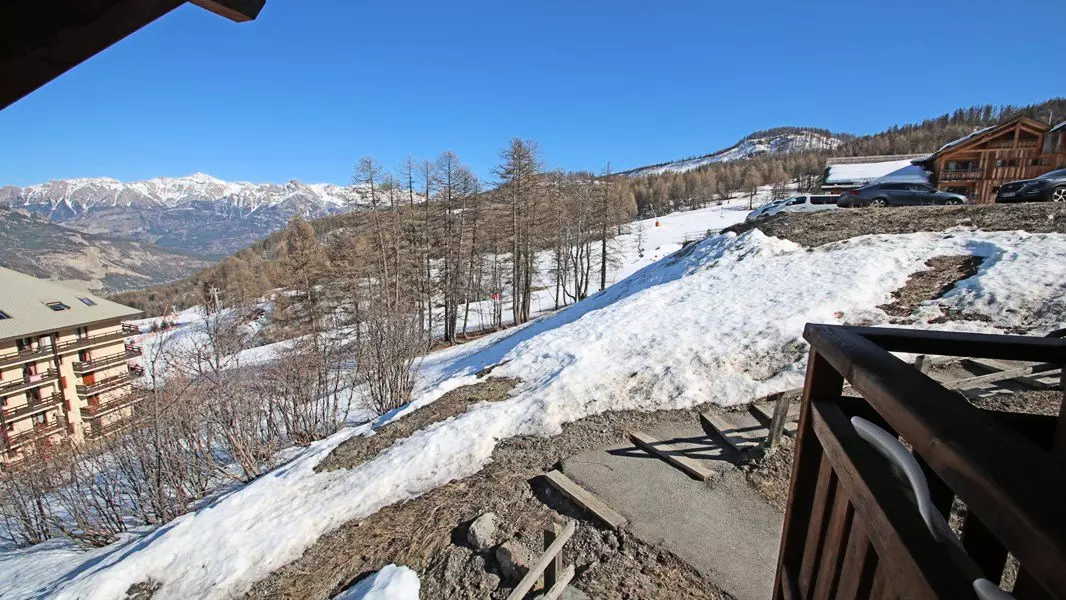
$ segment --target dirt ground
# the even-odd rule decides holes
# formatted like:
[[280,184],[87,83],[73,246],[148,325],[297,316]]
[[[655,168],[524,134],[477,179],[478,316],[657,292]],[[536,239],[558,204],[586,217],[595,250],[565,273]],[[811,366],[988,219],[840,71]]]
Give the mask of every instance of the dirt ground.
[[939,231],[958,226],[971,227],[989,231],[1023,230],[1035,233],[1066,232],[1066,205],[1049,203],[1022,203],[1005,205],[982,205],[845,209],[813,213],[783,213],[760,222],[739,224],[725,230],[741,233],[757,228],[767,235],[788,239],[807,247],[813,247],[866,234],[898,234],[925,231]]
[[[541,550],[544,526],[574,518],[579,528],[564,550],[564,561],[577,567],[573,585],[595,599],[672,599],[726,598],[714,585],[666,550],[644,544],[628,534],[605,529],[537,477],[570,455],[625,440],[625,431],[679,418],[697,419],[699,408],[688,411],[618,412],[594,416],[566,425],[560,435],[548,438],[520,437],[502,441],[493,454],[493,462],[476,475],[442,486],[414,500],[388,507],[364,519],[352,521],[319,539],[303,556],[254,585],[248,598],[328,598],[360,578],[391,563],[407,565],[419,572],[424,598],[505,598],[515,582],[502,581],[492,550],[480,554],[466,544],[466,530],[470,522],[485,512],[495,512],[501,536],[497,541],[516,539],[535,552]],[[504,400],[515,381],[489,378],[483,383],[454,390],[434,403],[400,419],[369,438],[357,438],[341,446],[321,464],[323,469],[350,468],[427,424],[462,412],[471,402]]]

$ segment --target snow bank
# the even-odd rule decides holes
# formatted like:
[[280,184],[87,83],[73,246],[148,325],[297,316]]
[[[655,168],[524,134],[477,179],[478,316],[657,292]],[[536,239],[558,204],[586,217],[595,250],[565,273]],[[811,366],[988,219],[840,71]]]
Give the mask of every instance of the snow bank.
[[[345,438],[368,433],[370,426],[350,429],[313,445],[288,464],[139,540],[42,577],[30,593],[19,594],[0,581],[0,597],[119,598],[131,584],[152,578],[164,584],[153,599],[233,597],[270,572],[296,558],[319,537],[342,524],[481,470],[500,441],[518,435],[553,435],[567,422],[605,411],[675,409],[709,402],[731,405],[801,385],[807,348],[801,337],[805,322],[885,324],[888,316],[875,306],[883,303],[934,255],[971,254],[986,258],[977,273],[944,297],[923,306],[919,325],[945,313],[992,317],[998,325],[1039,332],[1066,325],[1066,235],[1016,232],[989,233],[966,231],[867,236],[809,249],[752,230],[740,236],[725,234],[706,239],[647,267],[580,304],[517,328],[430,356],[423,365],[416,402],[397,415],[434,400],[447,391],[477,381],[475,373],[495,364],[494,376],[519,377],[522,381],[507,401],[475,405],[465,413],[423,429],[354,469],[315,473],[312,468]],[[988,324],[956,321],[938,327],[987,331]],[[11,557],[9,569],[21,563]]]
[[419,600],[420,582],[418,576],[414,571],[406,567],[399,567],[395,565],[388,565],[376,573],[349,589],[336,596],[335,600]]

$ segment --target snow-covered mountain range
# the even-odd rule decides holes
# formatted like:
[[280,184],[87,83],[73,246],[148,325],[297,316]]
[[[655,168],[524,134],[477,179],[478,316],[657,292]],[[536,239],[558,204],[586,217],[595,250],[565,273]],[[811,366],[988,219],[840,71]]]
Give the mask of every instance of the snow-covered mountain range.
[[313,218],[365,208],[370,204],[367,191],[360,186],[342,186],[331,184],[307,184],[294,180],[284,184],[228,182],[200,173],[188,177],[152,179],[128,183],[109,178],[91,178],[56,180],[23,188],[12,186],[0,187],[0,207],[25,209],[75,230],[158,244],[163,247],[202,256],[217,256],[229,254],[281,228],[295,214]]
[[779,130],[771,130],[763,134],[754,134],[743,139],[729,148],[702,156],[633,169],[623,173],[632,176],[643,176],[674,172],[683,172],[695,169],[708,164],[725,162],[771,154],[833,149],[844,143],[843,139],[818,131],[803,129],[783,128]]

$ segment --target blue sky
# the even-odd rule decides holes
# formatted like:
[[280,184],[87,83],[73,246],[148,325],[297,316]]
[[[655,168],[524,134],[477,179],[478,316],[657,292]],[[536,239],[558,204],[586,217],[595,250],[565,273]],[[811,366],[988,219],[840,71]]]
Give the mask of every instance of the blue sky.
[[256,23],[236,24],[187,4],[0,113],[0,184],[26,185],[54,178],[110,176],[125,180],[205,172],[227,180],[347,182],[356,159],[369,153],[390,167],[408,155],[428,158],[450,148],[487,179],[508,137],[536,138],[548,167],[599,170],[610,160],[617,170],[726,148],[750,131],[781,125],[809,125],[862,134],[974,104],[1026,104],[1066,94],[1066,68],[1055,36],[1039,24],[1066,22],[1066,4],[1060,0],[887,2],[583,1],[538,0],[365,2],[350,0],[270,0]]

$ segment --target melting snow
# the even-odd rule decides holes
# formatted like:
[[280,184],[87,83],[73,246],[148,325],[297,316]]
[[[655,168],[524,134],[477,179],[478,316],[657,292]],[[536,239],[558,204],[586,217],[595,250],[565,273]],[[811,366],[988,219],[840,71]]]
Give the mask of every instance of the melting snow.
[[[369,433],[372,424],[349,429],[310,446],[293,460],[240,489],[141,538],[78,557],[63,549],[37,548],[0,554],[7,574],[43,560],[56,566],[46,575],[0,580],[0,597],[120,599],[130,585],[150,577],[165,584],[153,598],[230,598],[298,556],[320,536],[349,521],[481,470],[500,441],[518,435],[554,435],[568,422],[608,410],[685,408],[708,401],[729,406],[800,385],[807,353],[801,334],[806,322],[884,324],[888,316],[877,308],[933,255],[972,254],[986,258],[976,275],[921,309],[924,322],[947,310],[993,317],[998,324],[1039,333],[1066,325],[1066,235],[968,231],[865,236],[808,250],[754,230],[741,235],[723,234],[692,245],[639,271],[586,301],[522,326],[429,356],[423,365],[415,402],[380,423],[433,401],[451,389],[477,381],[476,372],[496,364],[495,376],[519,377],[522,381],[507,401],[475,405],[463,414],[425,428],[354,469],[315,473],[313,467],[346,438]],[[983,322],[952,322],[940,327],[989,331]]]

